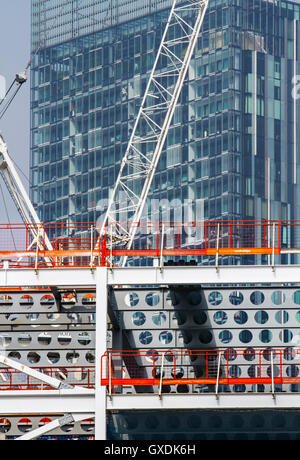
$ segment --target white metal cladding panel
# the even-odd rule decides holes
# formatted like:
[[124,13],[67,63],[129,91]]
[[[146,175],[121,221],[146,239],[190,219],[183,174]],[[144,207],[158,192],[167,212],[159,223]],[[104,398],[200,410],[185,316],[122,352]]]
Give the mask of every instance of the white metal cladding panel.
[[162,330],[158,331],[154,330],[132,331],[127,332],[130,343],[133,348],[142,348],[149,347],[162,348],[187,347],[190,349],[196,349],[201,350],[207,347],[213,348],[232,347],[240,348],[245,346],[252,347],[263,347],[267,346],[274,347],[281,347],[290,345],[294,346],[293,338],[299,340],[299,329],[290,329],[288,330],[293,340],[288,340],[289,335],[285,336],[283,331],[278,329],[274,330],[265,328],[266,329],[236,329],[238,330],[225,329],[218,331],[212,329],[208,329],[197,332],[193,331],[186,335],[183,332],[171,330]]
[[245,308],[249,309],[266,308],[300,308],[300,288],[284,288],[280,287],[268,288],[243,288],[239,287],[231,288],[218,287],[206,288],[188,286],[184,288],[177,287],[170,290],[152,289],[146,289],[133,288],[125,290],[115,290],[111,298],[111,302],[113,307],[117,305],[118,310],[138,309],[144,307],[148,309],[189,309],[210,308],[215,307],[227,309]]
[[[86,313],[95,311],[95,303],[84,303],[85,298],[89,293],[83,293],[72,290],[67,291],[55,298],[51,291],[40,291],[42,292],[25,291],[18,293],[11,292],[8,290],[0,293],[0,313],[25,313],[29,315],[32,313],[46,313],[50,315],[52,313],[68,313],[72,314],[77,313]],[[72,294],[71,302],[63,299],[64,294]],[[74,297],[73,292],[77,293]]]
[[164,292],[165,305],[183,308],[196,309],[201,305],[201,307],[213,308],[215,305],[219,308],[229,309],[244,308],[250,309],[265,308],[265,307],[272,308],[288,306],[291,308],[300,308],[300,288],[287,289],[280,287],[268,288],[258,287],[254,288],[234,287],[216,287],[211,288],[205,287],[194,288],[192,287],[183,289],[178,287]]
[[[76,368],[80,371],[84,367],[89,368],[91,372],[95,364],[95,304],[94,291],[65,291],[58,293],[55,299],[51,291],[24,291],[20,292],[6,291],[0,292],[0,347],[1,353],[26,365],[44,367],[48,368],[58,366],[70,368]],[[72,379],[72,373],[67,377]]]
[[87,329],[94,328],[95,321],[95,317],[94,313],[60,313],[56,312],[48,313],[34,313],[30,311],[26,313],[15,313],[9,310],[5,313],[0,314],[0,323],[4,330],[4,325],[11,326],[18,326],[18,329],[27,328],[29,325],[36,330],[42,330],[55,328],[56,330],[65,329],[67,325],[84,324],[84,328]]
[[[49,350],[36,349],[32,354],[31,349],[23,350],[18,349],[16,350],[8,350],[4,351],[9,358],[17,360],[29,366],[37,366],[51,368],[56,368],[61,366],[74,367],[83,366],[93,368],[95,363],[95,355],[94,351],[82,349],[70,350],[71,349],[63,350],[62,349],[56,350],[51,349]],[[38,363],[35,363],[35,359],[38,359]]]
[[134,310],[144,308],[144,309],[159,310],[164,309],[164,299],[163,292],[159,289],[149,289],[139,290],[141,289],[119,290],[115,289],[111,296],[111,303],[113,308],[119,310],[125,310],[132,309]]
[[261,329],[262,325],[281,330],[285,328],[294,328],[300,326],[300,312],[299,308],[291,309],[273,309],[267,308],[259,310],[249,309],[217,309],[182,310],[172,311],[160,310],[146,311],[142,309],[131,311],[123,311],[121,314],[121,322],[123,328],[132,330],[136,329],[138,330],[146,328],[155,329],[168,328],[184,330],[188,330],[199,329],[200,326],[217,329],[222,329],[230,327],[230,329],[239,329],[243,324],[243,327],[254,329]]
[[41,350],[50,349],[55,350],[65,348],[77,349],[88,348],[95,348],[94,337],[94,331],[76,330],[78,331],[59,331],[61,332],[52,331],[36,332],[31,330],[29,331],[24,331],[0,332],[0,343],[5,350],[27,349],[28,350]]
[[253,289],[241,288],[227,289],[223,288],[199,289],[191,288],[179,288],[155,290],[151,289],[115,290],[112,296],[112,307],[121,312],[121,327],[128,331],[128,338],[133,348],[154,347],[158,348],[187,347],[193,349],[197,349],[217,347],[279,347],[300,345],[300,290],[296,288],[257,288]]

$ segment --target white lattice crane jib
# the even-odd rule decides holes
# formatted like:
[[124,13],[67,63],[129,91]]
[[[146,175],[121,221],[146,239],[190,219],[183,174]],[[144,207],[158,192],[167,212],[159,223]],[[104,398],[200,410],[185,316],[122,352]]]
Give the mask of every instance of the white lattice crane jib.
[[[174,113],[190,63],[204,18],[210,0],[188,0],[184,3],[180,0],[174,0],[173,4],[161,42],[132,133],[122,162],[117,180],[111,196],[106,214],[101,229],[101,238],[106,232],[108,224],[115,226],[114,240],[118,239],[126,245],[126,249],[130,249],[137,230],[137,224],[141,219],[143,211],[154,175],[164,146]],[[122,216],[125,216],[126,225],[119,224],[122,220]],[[119,263],[124,266],[126,262],[125,256]]]

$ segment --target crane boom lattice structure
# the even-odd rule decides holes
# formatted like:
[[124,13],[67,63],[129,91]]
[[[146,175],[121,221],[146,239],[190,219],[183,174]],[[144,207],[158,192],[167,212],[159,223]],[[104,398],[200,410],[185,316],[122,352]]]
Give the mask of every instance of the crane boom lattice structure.
[[[128,226],[117,225],[117,222],[140,222],[149,191],[167,136],[168,132],[187,72],[208,5],[209,0],[189,0],[183,4],[181,0],[174,1],[155,61],[129,142],[126,152],[121,164],[119,175],[114,188],[103,223],[100,236],[104,235],[107,223],[114,223],[116,230],[113,240],[123,242],[130,250],[136,231],[136,225]],[[124,256],[119,264],[125,266],[127,260]]]
[[[8,153],[7,147],[1,135],[0,136],[0,172],[7,188],[24,223],[28,225],[32,236],[32,244],[37,244],[40,248],[44,247],[40,240],[41,236],[39,233],[42,227],[42,225],[36,212],[32,204],[16,170],[13,162]],[[53,248],[51,243],[46,234],[44,243],[47,249],[51,251]]]
[[[4,182],[23,221],[28,227],[31,234],[31,246],[32,248],[35,244],[38,249],[43,249],[43,242],[47,250],[51,251],[53,248],[51,243],[47,235],[44,235],[44,242],[41,241],[43,230],[40,220],[18,174],[14,164],[8,152],[7,146],[1,134],[0,135],[0,172]],[[4,98],[0,103],[0,121],[7,111],[23,84],[27,82],[27,72],[31,64],[31,60],[30,60],[23,72],[16,74],[15,78],[9,88]],[[17,88],[11,96],[10,93],[14,87],[16,83]],[[3,102],[4,104],[2,109]]]

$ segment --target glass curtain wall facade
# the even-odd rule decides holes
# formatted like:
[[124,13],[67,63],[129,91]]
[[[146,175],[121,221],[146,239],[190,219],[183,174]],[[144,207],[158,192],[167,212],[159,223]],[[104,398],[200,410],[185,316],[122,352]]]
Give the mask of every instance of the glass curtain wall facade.
[[168,7],[172,6],[172,0],[68,0],[32,0],[32,49],[36,50],[41,47],[51,46],[86,34],[96,32],[102,29],[143,16]]
[[[183,88],[164,150],[154,179],[149,198],[190,201],[189,221],[195,219],[195,205],[201,200],[204,219],[300,219],[299,186],[300,182],[299,141],[299,107],[292,95],[294,74],[300,74],[300,6],[298,2],[254,0],[211,0],[185,84]],[[109,192],[114,186],[120,166],[163,32],[170,9],[150,13],[131,9],[129,5],[138,6],[139,1],[124,2],[123,16],[114,16],[117,25],[96,24],[100,30],[81,35],[94,27],[92,9],[110,2],[84,2],[89,12],[86,16],[87,28],[77,27],[78,38],[74,37],[71,30],[64,26],[64,20],[71,26],[64,15],[56,20],[63,42],[52,45],[60,36],[53,25],[53,35],[42,45],[37,11],[46,5],[56,8],[65,2],[32,0],[33,26],[33,51],[39,46],[34,53],[32,66],[31,127],[31,198],[43,222],[94,222],[104,210],[96,205],[109,197]],[[72,4],[80,2],[66,2],[70,14]],[[135,19],[128,21],[128,14],[133,14]]]

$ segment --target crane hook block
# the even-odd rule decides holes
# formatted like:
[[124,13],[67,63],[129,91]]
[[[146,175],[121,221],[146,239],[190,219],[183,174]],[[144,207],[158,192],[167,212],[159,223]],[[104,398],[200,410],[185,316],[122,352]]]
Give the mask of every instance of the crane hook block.
[[17,84],[21,85],[27,81],[27,78],[26,73],[18,73],[20,74],[16,74],[16,80]]

